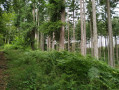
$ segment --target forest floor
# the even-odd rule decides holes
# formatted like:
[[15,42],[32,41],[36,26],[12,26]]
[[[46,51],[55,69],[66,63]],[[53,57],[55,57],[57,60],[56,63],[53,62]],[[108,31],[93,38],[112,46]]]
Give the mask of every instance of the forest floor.
[[3,52],[0,51],[0,90],[5,90],[6,88],[6,80],[7,74],[6,76],[5,72],[7,68],[6,64],[6,60]]

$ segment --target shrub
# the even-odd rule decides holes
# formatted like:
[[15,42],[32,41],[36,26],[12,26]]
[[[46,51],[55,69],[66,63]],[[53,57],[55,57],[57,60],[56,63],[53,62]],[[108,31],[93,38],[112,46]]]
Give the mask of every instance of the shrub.
[[9,68],[8,71],[10,75],[9,76],[8,80],[8,84],[7,88],[11,90],[57,90],[102,90],[102,89],[105,90],[119,89],[119,71],[116,69],[109,67],[108,65],[101,61],[96,60],[90,56],[84,57],[82,56],[78,53],[72,53],[64,51],[62,52],[52,51],[52,52],[32,51],[22,52],[24,51],[18,51],[13,50],[15,51],[6,51],[6,56],[8,60],[8,64]]

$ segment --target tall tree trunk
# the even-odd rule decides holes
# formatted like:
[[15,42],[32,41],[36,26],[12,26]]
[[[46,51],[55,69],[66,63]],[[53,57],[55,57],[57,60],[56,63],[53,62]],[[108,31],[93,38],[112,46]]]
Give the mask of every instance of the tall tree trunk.
[[94,47],[94,57],[98,59],[98,39],[97,39],[98,37],[97,32],[97,28],[96,15],[96,7],[95,0],[92,0],[92,4],[93,16],[93,33]]
[[51,37],[49,35],[49,52],[51,49]]
[[[73,36],[72,49],[73,53],[75,50],[75,28],[74,15],[74,5],[73,8]],[[74,0],[73,1],[73,6],[74,4]]]
[[114,61],[113,57],[114,59],[113,52],[113,38],[112,25],[110,11],[110,2],[111,1],[107,0],[107,13],[108,19],[107,17],[108,21],[108,25],[109,39],[109,62],[110,66],[114,67]]
[[[39,47],[39,29],[36,29],[35,32],[35,44],[37,50]],[[36,23],[39,28],[39,19],[38,10],[37,8],[36,15]]]
[[103,38],[102,40],[103,36],[101,36],[101,46],[100,53],[100,57],[102,57],[103,53],[102,54],[103,50],[103,46],[102,42]]
[[83,11],[84,19],[83,17],[84,22],[83,20],[84,24],[84,55],[86,55],[86,50],[87,52],[86,47],[87,49],[86,40],[86,27],[85,14],[85,0],[83,0]]
[[70,51],[70,41],[69,30],[69,16],[68,18],[68,51]]
[[47,35],[47,52],[49,49],[49,37]]
[[110,55],[109,44],[109,36],[107,37],[108,47],[107,45],[108,49],[108,63],[110,66]]
[[40,33],[40,47],[43,52],[44,50],[44,34],[42,33]]
[[106,46],[107,48],[106,43],[106,36],[104,36],[105,40],[105,44],[104,51],[104,62],[106,59]]
[[[59,46],[59,51],[64,50],[64,41],[65,37],[64,34],[65,30],[65,26],[63,24],[60,31],[60,33]],[[65,23],[65,9],[64,7],[61,13],[61,19],[62,23]],[[65,4],[65,0],[63,1]]]
[[52,50],[56,49],[55,48],[55,33],[53,31],[52,43]]
[[[101,40],[99,43],[99,57],[101,57]],[[100,39],[99,38],[99,40],[100,40]]]
[[93,30],[92,25],[93,27],[92,19],[92,15],[91,13],[90,20],[90,31],[91,35],[90,33],[91,37],[91,55],[94,56],[94,52],[93,41]]
[[117,37],[115,35],[115,45],[116,53],[116,57],[117,63],[119,63],[118,58],[119,60],[118,55],[118,46],[117,41]]
[[[35,50],[35,44],[34,46],[35,42],[34,39],[35,41],[35,27],[33,27],[33,30],[31,32],[31,46],[32,50]],[[33,21],[35,26],[35,3],[33,3],[33,13],[32,11],[33,17]]]
[[81,24],[81,54],[85,56],[86,54],[86,29],[85,16],[85,6],[84,2],[85,4],[84,0],[80,0],[80,10]]
[[48,38],[47,45],[47,51],[50,51],[51,49],[51,37],[49,35],[48,37],[47,40]]
[[83,5],[82,1],[84,0],[80,0],[80,13],[81,25],[81,54],[84,55],[85,55],[84,44],[84,25],[83,22],[84,24],[83,19]]

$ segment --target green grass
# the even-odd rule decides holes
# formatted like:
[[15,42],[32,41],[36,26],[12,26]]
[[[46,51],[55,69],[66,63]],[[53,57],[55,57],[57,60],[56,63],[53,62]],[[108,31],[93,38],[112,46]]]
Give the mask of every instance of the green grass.
[[47,52],[37,51],[33,51],[13,50],[7,50],[9,51],[5,51],[7,59],[8,59],[8,69],[7,73],[9,73],[8,83],[7,88],[9,90],[118,90],[119,88],[119,70],[109,67],[108,65],[101,61],[96,60],[90,56],[84,57],[82,56],[78,53],[72,53],[64,51],[60,52],[56,51]]

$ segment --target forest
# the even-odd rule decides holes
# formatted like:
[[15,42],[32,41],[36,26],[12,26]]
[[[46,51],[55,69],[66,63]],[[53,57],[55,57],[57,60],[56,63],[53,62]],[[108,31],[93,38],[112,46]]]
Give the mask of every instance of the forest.
[[0,90],[119,90],[119,0],[0,0]]

